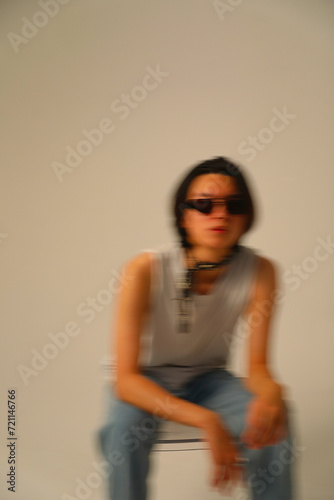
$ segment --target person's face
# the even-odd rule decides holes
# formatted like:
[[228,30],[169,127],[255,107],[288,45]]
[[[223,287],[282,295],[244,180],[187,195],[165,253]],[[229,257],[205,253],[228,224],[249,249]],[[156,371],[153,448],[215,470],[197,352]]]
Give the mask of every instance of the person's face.
[[[245,231],[248,218],[248,214],[230,214],[227,209],[226,204],[214,204],[212,211],[208,214],[204,214],[194,209],[185,208],[181,224],[185,228],[187,235],[187,240],[195,246],[215,248],[220,250],[232,248]],[[224,199],[240,195],[237,184],[234,178],[220,174],[211,173],[198,176],[194,178],[188,189],[186,200],[204,198]]]

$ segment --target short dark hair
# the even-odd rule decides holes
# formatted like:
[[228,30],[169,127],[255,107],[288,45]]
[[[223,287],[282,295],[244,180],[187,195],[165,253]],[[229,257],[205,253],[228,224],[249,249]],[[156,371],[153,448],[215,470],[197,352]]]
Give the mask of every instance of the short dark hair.
[[189,186],[194,178],[201,175],[212,173],[216,173],[234,178],[236,182],[241,195],[244,199],[247,207],[248,220],[244,234],[245,233],[250,230],[254,223],[255,217],[255,210],[253,201],[249,187],[246,181],[245,176],[240,167],[226,157],[216,157],[202,162],[190,169],[174,193],[172,209],[174,218],[174,224],[181,239],[181,243],[183,247],[191,247],[191,244],[187,241],[185,229],[181,225],[181,221],[183,214],[184,207],[183,204],[185,201]]

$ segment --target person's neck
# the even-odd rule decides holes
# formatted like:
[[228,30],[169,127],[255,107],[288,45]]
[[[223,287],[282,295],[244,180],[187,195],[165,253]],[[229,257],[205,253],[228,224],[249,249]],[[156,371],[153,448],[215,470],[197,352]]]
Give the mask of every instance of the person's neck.
[[[225,258],[233,253],[233,248],[229,248],[222,250],[212,249],[201,249],[187,248],[185,254],[185,263],[186,267],[190,268],[194,266],[198,262],[210,262],[214,263],[219,262]],[[215,268],[209,269],[203,269],[197,270],[194,279],[196,281],[196,285],[210,285],[216,280],[218,276],[225,273],[226,269],[226,265],[222,265]]]
[[186,259],[189,265],[195,262],[204,262],[217,263],[221,261],[233,253],[233,248],[220,249],[196,248],[188,248],[186,251]]

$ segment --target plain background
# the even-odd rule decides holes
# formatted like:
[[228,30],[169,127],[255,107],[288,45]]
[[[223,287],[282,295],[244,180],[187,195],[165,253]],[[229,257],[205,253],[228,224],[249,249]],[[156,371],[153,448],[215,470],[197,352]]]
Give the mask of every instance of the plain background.
[[[43,1],[1,1],[2,60],[1,125],[1,206],[0,229],[1,290],[1,473],[7,473],[7,389],[17,388],[17,500],[52,500],[75,494],[78,477],[84,481],[95,469],[92,462],[101,460],[93,436],[103,417],[103,363],[109,353],[111,312],[122,263],[143,249],[153,248],[175,239],[170,210],[171,193],[188,168],[202,160],[218,155],[228,156],[242,164],[255,194],[259,211],[258,224],[243,242],[276,262],[284,291],[284,302],[278,309],[273,330],[272,366],[280,380],[289,387],[289,397],[294,406],[297,445],[303,448],[298,457],[299,500],[328,500],[333,498],[333,334],[332,276],[333,268],[333,91],[334,85],[333,52],[334,2],[327,0],[161,1],[72,0],[48,7],[53,14],[41,14]],[[101,144],[89,145],[79,142],[106,117],[113,122],[113,132],[103,134]],[[67,151],[78,148],[82,153],[79,165],[57,176],[54,161],[65,165]],[[77,336],[62,335],[64,348],[56,347],[51,336],[63,331],[68,321],[78,324]],[[23,380],[22,367],[32,370],[35,354],[50,356]],[[198,490],[189,483],[180,498],[198,499]],[[149,69],[164,72],[156,86],[147,76]],[[103,486],[97,486],[85,498],[103,499]],[[14,498],[2,480],[1,499]],[[254,137],[258,140],[255,155],[245,151]],[[242,341],[235,363],[242,372]],[[128,93],[132,98],[121,113],[119,106]],[[285,123],[272,120],[276,113],[286,113]],[[143,81],[156,88],[142,90]],[[207,476],[199,470],[200,481],[204,484]],[[321,241],[329,242],[329,247],[319,247]],[[27,27],[33,21],[39,28]]]

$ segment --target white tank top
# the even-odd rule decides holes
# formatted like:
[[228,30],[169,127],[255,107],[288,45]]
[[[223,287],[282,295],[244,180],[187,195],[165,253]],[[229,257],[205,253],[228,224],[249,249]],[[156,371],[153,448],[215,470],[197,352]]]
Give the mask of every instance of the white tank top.
[[178,333],[177,297],[177,278],[185,269],[183,262],[184,250],[176,241],[153,250],[144,250],[152,252],[152,272],[150,296],[150,313],[143,327],[139,360],[139,365],[153,374],[157,375],[171,387],[178,388],[195,376],[215,368],[224,368],[227,364],[232,335],[238,319],[243,313],[252,293],[259,259],[254,249],[240,245],[240,250],[228,266],[225,272],[217,278],[210,293],[205,295],[192,293],[193,323],[190,333]]

